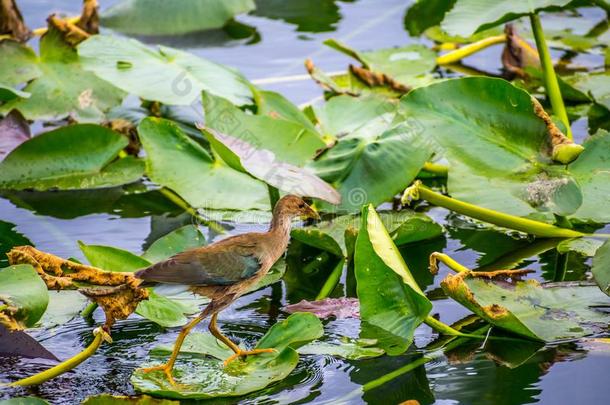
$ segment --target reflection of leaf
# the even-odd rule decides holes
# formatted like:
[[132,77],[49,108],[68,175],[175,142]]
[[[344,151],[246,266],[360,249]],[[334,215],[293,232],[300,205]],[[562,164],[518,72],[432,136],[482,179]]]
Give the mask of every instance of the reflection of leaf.
[[382,348],[376,347],[377,341],[373,339],[352,339],[344,337],[337,342],[332,343],[316,341],[309,344],[298,349],[299,354],[320,355],[327,355],[339,357],[351,360],[357,360],[382,356],[385,352]]
[[561,241],[557,246],[557,252],[562,253],[574,252],[587,257],[593,257],[600,246],[602,246],[603,242],[599,240],[590,238],[575,238]]
[[332,316],[338,319],[349,318],[359,318],[359,301],[355,298],[326,298],[326,299],[315,301],[310,301],[302,300],[298,303],[285,306],[283,310],[289,313],[300,312],[307,312],[312,313],[320,318],[327,318]]
[[408,9],[404,19],[404,24],[406,28],[411,36],[416,36],[420,35],[429,28],[438,25],[442,20],[446,12],[452,7],[456,0],[416,0]]
[[335,30],[335,25],[340,19],[339,7],[335,4],[337,0],[300,0],[296,2],[287,2],[283,0],[255,0],[256,7],[251,14],[272,19],[278,19],[297,26],[296,30],[300,32],[325,32]]
[[10,330],[20,330],[29,327],[33,327],[43,315],[48,305],[49,300],[47,288],[45,284],[31,265],[25,264],[19,264],[0,269],[0,323]]
[[609,314],[598,311],[594,307],[610,305],[610,301],[596,286],[573,283],[557,283],[541,285],[536,280],[520,281],[507,285],[481,278],[470,272],[448,275],[441,284],[445,293],[493,325],[533,340],[550,341],[579,337],[595,333],[605,328],[610,318]]
[[147,155],[147,173],[151,180],[174,191],[187,201],[190,205],[197,208],[202,207],[217,209],[269,209],[269,204],[267,187],[261,182],[244,173],[235,170],[218,160],[214,161],[206,150],[183,133],[175,124],[168,120],[153,118],[145,118],[138,127],[139,136]]
[[[216,347],[224,345],[214,339],[188,336],[184,347],[190,352],[190,357],[179,356],[173,371],[177,386],[172,386],[161,372],[144,373],[140,370],[136,370],[130,379],[137,391],[170,398],[187,398],[198,399],[244,395],[261,389],[276,381],[286,378],[292,371],[298,362],[298,354],[296,348],[322,336],[323,332],[321,323],[313,314],[297,313],[274,325],[259,341],[256,348],[275,348],[278,352],[267,354],[248,356],[244,361],[236,360],[224,368],[220,360],[224,360],[232,352]],[[219,356],[220,359],[207,356]]]
[[188,105],[197,99],[203,90],[222,96],[239,105],[251,103],[251,92],[245,78],[240,74],[223,66],[180,50],[162,46],[152,49],[133,39],[101,35],[95,35],[78,45],[78,51],[84,68],[93,72],[98,76],[124,90],[147,100],[159,101],[165,104]]
[[408,346],[412,342],[414,331],[428,315],[433,306],[418,286],[376,212],[370,204],[362,209],[362,222],[356,243],[355,258],[355,271],[357,282],[357,288],[360,305],[361,319],[405,342]]
[[52,27],[40,40],[40,56],[36,57],[25,45],[17,45],[9,41],[3,41],[2,57],[7,69],[0,69],[0,83],[14,85],[32,80],[23,90],[31,95],[26,98],[18,98],[8,102],[0,108],[0,112],[6,113],[12,109],[17,109],[28,119],[44,119],[49,120],[63,118],[69,115],[81,120],[100,121],[107,110],[121,102],[124,93],[109,83],[82,69],[75,50],[63,40],[59,31]]
[[103,26],[128,34],[147,35],[175,35],[198,31],[220,28],[237,14],[245,13],[255,8],[252,0],[183,0],[178,4],[161,0],[123,0],[101,13],[100,21]]
[[137,181],[142,175],[144,166],[142,161],[132,157],[116,159],[117,155],[128,143],[127,138],[106,128],[91,124],[78,124],[67,126],[36,136],[18,146],[0,163],[0,188],[9,189],[21,189],[32,188],[37,190],[58,189],[79,189],[110,187]]
[[282,191],[299,196],[317,198],[337,205],[342,197],[329,185],[308,170],[277,160],[275,154],[268,150],[254,147],[246,141],[219,132],[210,128],[204,128],[212,147],[222,158],[228,164],[237,170],[245,171],[260,180]]
[[2,221],[0,219],[0,266],[4,265],[7,261],[6,253],[10,251],[13,247],[17,246],[28,245],[32,245],[32,242],[16,230],[14,229],[15,225],[11,223]]

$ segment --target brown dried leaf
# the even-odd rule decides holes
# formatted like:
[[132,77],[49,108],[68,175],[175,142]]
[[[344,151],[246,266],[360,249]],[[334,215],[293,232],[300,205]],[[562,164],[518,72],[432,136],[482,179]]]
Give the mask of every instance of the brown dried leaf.
[[20,42],[26,42],[32,34],[25,24],[22,16],[16,4],[15,0],[0,0],[0,35],[8,35]]
[[83,5],[83,9],[80,17],[78,21],[75,25],[84,31],[90,34],[99,34],[99,25],[98,4],[97,0],[84,0]]
[[389,88],[399,93],[406,93],[412,89],[400,83],[395,80],[391,77],[383,73],[374,72],[365,68],[356,66],[350,64],[349,67],[351,73],[370,87],[384,86]]

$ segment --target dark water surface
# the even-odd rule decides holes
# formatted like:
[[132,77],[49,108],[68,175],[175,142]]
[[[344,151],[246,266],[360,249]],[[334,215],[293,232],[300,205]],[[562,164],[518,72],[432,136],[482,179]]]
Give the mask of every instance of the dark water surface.
[[[610,395],[610,352],[595,350],[584,344],[571,342],[534,349],[519,367],[507,366],[511,358],[498,362],[476,342],[469,352],[456,353],[431,362],[367,392],[362,392],[363,385],[402,367],[420,355],[414,346],[405,355],[358,361],[346,361],[325,356],[303,356],[296,370],[286,380],[246,397],[213,401],[217,403],[353,403],[394,404],[415,398],[422,403],[455,404],[606,404]],[[403,27],[403,17],[408,4],[403,1],[258,0],[256,12],[236,18],[254,34],[246,38],[235,39],[222,30],[189,35],[179,38],[143,39],[185,49],[215,61],[236,67],[250,79],[267,83],[278,77],[304,74],[303,62],[308,56],[327,72],[345,69],[348,59],[320,43],[327,38],[338,38],[358,49],[372,49],[400,45],[421,40],[409,38]],[[84,259],[76,243],[79,239],[88,244],[111,245],[139,253],[160,236],[193,220],[147,184],[111,190],[37,193],[21,192],[0,194],[0,230],[15,239],[22,235],[38,248],[65,257]],[[135,394],[128,380],[132,370],[141,363],[149,349],[158,344],[173,342],[178,329],[165,330],[136,316],[117,324],[113,331],[114,344],[104,346],[88,361],[73,371],[35,388],[0,390],[0,398],[37,395],[55,404],[76,404],[88,396],[102,393]],[[434,300],[435,310],[447,324],[468,314],[460,305],[443,297],[438,286],[446,271],[433,278],[427,271],[427,257],[433,251],[441,249],[468,267],[490,266],[539,242],[522,239],[478,228],[442,209],[434,208],[428,214],[448,228],[447,238],[401,247],[404,258],[420,284]],[[220,326],[232,337],[255,341],[273,324],[287,315],[280,308],[303,298],[312,299],[326,278],[326,269],[306,277],[298,273],[298,263],[290,266],[284,281],[243,297],[220,315]],[[51,331],[33,331],[33,335],[58,357],[64,359],[82,350],[91,340],[92,325],[79,318]],[[19,0],[19,4],[29,27],[40,27],[51,11],[73,15],[79,12],[81,1]],[[264,88],[281,92],[297,104],[309,102],[321,96],[321,91],[310,79],[260,85]],[[0,383],[29,375],[47,368],[50,363],[37,360],[0,359]],[[551,249],[523,261],[521,266],[536,270],[535,278],[554,280],[557,252]],[[357,320],[325,321],[325,338],[347,335],[357,337],[359,330]],[[468,59],[467,63],[498,74],[500,49],[496,47]],[[571,254],[565,280],[584,280],[591,261]],[[334,295],[354,294],[353,274],[348,271]],[[417,330],[415,346],[422,348],[434,338],[426,325]],[[243,232],[260,226],[226,226],[230,232]],[[574,128],[582,137],[587,125],[581,121]],[[211,240],[214,236],[202,225],[201,229]],[[294,243],[290,249],[294,254],[301,248]],[[600,19],[599,15],[592,11],[591,19]],[[101,0],[103,7],[115,2]]]

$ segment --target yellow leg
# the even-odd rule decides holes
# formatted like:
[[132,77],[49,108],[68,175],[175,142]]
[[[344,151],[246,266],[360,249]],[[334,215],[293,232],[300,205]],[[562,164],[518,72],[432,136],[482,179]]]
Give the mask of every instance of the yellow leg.
[[226,366],[231,362],[238,358],[247,356],[248,355],[254,355],[262,353],[266,353],[275,352],[275,349],[256,349],[248,351],[244,351],[227,337],[222,334],[217,325],[217,312],[212,317],[210,322],[209,329],[213,336],[227,345],[234,353],[234,354],[225,360],[223,364]]
[[208,314],[202,313],[197,317],[193,319],[193,320],[183,327],[176,340],[174,346],[172,353],[169,359],[165,364],[157,366],[142,369],[143,372],[146,373],[154,371],[163,371],[171,385],[176,385],[175,381],[172,375],[172,370],[184,340],[191,330],[195,326],[205,318]]

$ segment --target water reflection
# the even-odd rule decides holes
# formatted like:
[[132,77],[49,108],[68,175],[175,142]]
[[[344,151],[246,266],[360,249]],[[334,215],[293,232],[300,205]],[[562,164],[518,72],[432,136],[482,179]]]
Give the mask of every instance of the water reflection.
[[338,22],[341,18],[336,0],[307,0],[293,1],[288,4],[283,0],[256,0],[256,9],[251,14],[268,18],[282,20],[290,24],[296,25],[298,32],[323,32],[334,31]]

